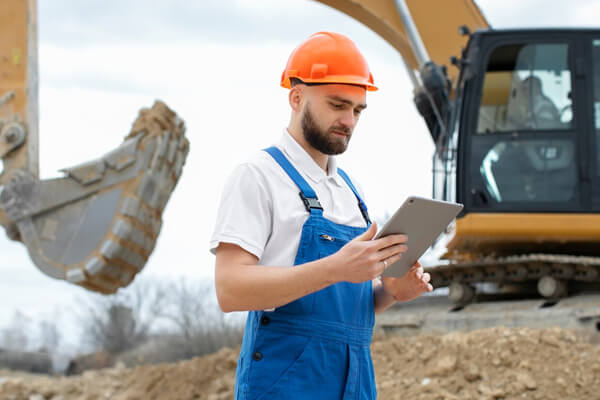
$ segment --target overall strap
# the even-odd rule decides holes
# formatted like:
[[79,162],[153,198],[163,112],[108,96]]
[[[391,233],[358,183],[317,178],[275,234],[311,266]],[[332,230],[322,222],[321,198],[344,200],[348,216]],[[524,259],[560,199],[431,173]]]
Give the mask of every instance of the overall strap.
[[361,198],[357,190],[350,179],[348,175],[340,168],[338,168],[338,173],[344,180],[348,185],[355,195],[358,201],[358,205],[362,215],[366,222],[367,226],[371,225],[371,221],[369,217],[367,207]]
[[322,214],[323,209],[313,189],[293,166],[285,156],[278,148],[273,146],[263,150],[273,157],[278,164],[279,164],[300,190],[299,194],[305,206],[306,210],[312,214],[313,213]]

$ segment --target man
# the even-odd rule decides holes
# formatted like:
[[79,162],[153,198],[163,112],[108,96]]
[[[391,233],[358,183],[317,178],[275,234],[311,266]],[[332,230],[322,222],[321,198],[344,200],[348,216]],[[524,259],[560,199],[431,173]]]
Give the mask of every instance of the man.
[[376,393],[370,349],[374,312],[382,311],[397,301],[406,301],[432,290],[428,276],[417,263],[404,278],[378,278],[387,266],[398,260],[406,250],[406,235],[393,235],[375,241],[376,225],[371,223],[361,196],[348,176],[337,167],[334,155],[345,152],[361,112],[366,108],[366,90],[376,90],[366,61],[351,40],[337,33],[321,32],[311,36],[294,50],[282,76],[281,85],[289,89],[290,123],[279,144],[257,154],[236,169],[224,189],[211,248],[216,254],[216,287],[219,304],[224,312],[249,310],[236,378],[236,399],[375,399]]

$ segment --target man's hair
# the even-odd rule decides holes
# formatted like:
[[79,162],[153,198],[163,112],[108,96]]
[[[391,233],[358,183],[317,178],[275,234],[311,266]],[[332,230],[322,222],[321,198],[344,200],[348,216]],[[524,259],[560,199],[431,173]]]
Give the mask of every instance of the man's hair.
[[[326,85],[335,84],[331,82],[305,82],[300,79],[296,77],[291,77],[290,80],[290,84],[292,88],[297,85],[299,84],[303,84],[307,86],[315,86]],[[356,84],[344,83],[344,84],[352,86],[356,86],[365,88],[365,86],[364,85]]]
[[297,86],[296,85],[304,83],[301,79],[295,77],[291,77],[293,78],[290,78],[290,81],[291,87]]
[[331,83],[324,83],[326,82],[321,83],[321,82],[316,83],[310,82],[305,82],[300,79],[296,77],[292,77],[291,79],[290,77],[290,84],[292,88],[297,85],[299,84],[303,84],[307,86],[311,86],[326,85]]

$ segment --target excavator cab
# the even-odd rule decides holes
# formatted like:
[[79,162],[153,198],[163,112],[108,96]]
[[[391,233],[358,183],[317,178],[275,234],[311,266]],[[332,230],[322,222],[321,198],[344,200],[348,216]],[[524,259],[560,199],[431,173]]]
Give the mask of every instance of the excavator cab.
[[[462,198],[474,209],[499,210],[509,206],[512,211],[526,211],[534,209],[538,211],[576,210],[579,199],[577,143],[581,135],[576,133],[573,110],[576,72],[570,59],[569,43],[564,41],[548,42],[548,35],[544,35],[543,41],[521,37],[511,33],[489,38],[482,34],[474,40],[485,46],[487,53],[480,58],[477,84],[474,77],[465,86],[465,116],[470,115],[459,136],[468,144],[464,149],[470,154],[461,159],[469,172],[460,179],[472,193]],[[498,43],[498,37],[511,37],[504,42]]]
[[448,132],[445,144],[435,157],[437,175],[433,192],[445,199],[463,203],[465,207],[458,219],[445,257],[453,261],[450,266],[432,272],[437,284],[450,286],[450,295],[460,302],[468,301],[473,292],[471,285],[481,282],[537,284],[538,292],[548,298],[565,296],[568,282],[596,284],[600,279],[600,30],[537,29],[533,30],[483,30],[472,33],[459,61],[460,72],[447,125],[455,128]]
[[[600,32],[576,30],[484,31],[473,34],[465,53],[466,60],[459,92],[462,96],[458,128],[456,132],[458,146],[456,199],[465,204],[465,213],[509,212],[514,213],[555,213],[580,214],[600,212],[598,163],[600,146],[598,142],[598,54],[600,50]],[[560,240],[571,239],[567,232]]]

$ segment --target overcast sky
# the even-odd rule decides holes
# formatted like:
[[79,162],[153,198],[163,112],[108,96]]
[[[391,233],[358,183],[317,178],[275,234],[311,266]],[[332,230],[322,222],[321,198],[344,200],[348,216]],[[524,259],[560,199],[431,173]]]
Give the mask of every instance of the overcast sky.
[[[164,101],[186,121],[191,150],[184,173],[163,217],[164,224],[157,246],[143,273],[148,276],[212,279],[214,259],[207,250],[222,185],[228,173],[254,149],[264,148],[278,140],[288,122],[287,91],[279,87],[279,78],[292,49],[312,33],[322,30],[339,31],[351,37],[365,54],[380,91],[368,95],[369,108],[361,118],[347,154],[340,157],[340,163],[363,186],[371,213],[376,217],[395,210],[407,195],[431,196],[431,156],[433,148],[426,129],[412,103],[412,89],[398,53],[365,26],[330,8],[310,0],[186,0],[152,1],[145,0],[103,1],[38,0],[39,18],[40,118],[40,154],[42,178],[55,177],[59,169],[93,159],[117,146],[128,131],[140,107],[150,106],[156,98]],[[74,301],[86,297],[86,291],[43,275],[31,262],[24,247],[5,238],[0,231],[0,327],[17,309],[29,315],[50,315],[57,306],[67,311]],[[594,26],[600,13],[600,2],[595,0],[557,1],[528,0],[481,1],[477,1],[493,27],[544,26]]]

